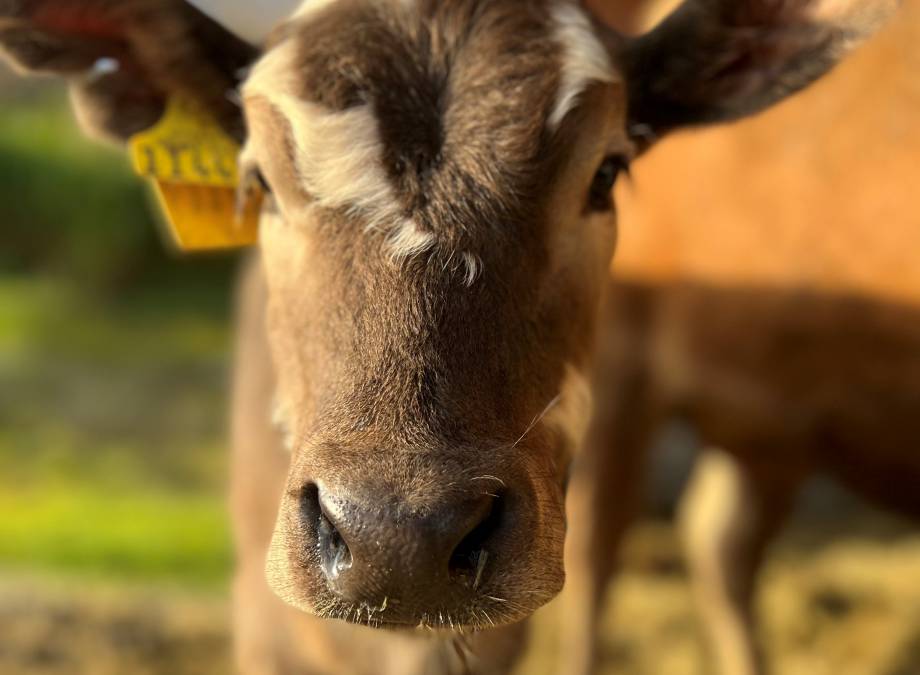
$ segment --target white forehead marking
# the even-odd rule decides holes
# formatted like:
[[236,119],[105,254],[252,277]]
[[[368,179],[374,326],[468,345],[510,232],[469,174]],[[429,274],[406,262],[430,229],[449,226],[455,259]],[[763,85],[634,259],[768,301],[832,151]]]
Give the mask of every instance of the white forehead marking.
[[557,128],[569,112],[575,107],[579,98],[592,82],[614,82],[619,79],[605,47],[597,37],[586,12],[574,2],[561,0],[553,8],[553,19],[555,26],[555,39],[563,50],[561,83],[556,102],[548,120],[551,129]]
[[432,233],[421,230],[413,219],[402,218],[396,226],[392,228],[388,237],[388,242],[393,259],[405,259],[424,252],[434,247],[437,242],[436,236]]
[[[405,259],[433,248],[437,242],[436,235],[421,229],[415,221],[406,217],[383,166],[383,148],[377,120],[370,105],[361,105],[342,111],[333,111],[320,105],[305,101],[296,95],[295,67],[296,44],[291,40],[275,48],[254,67],[252,74],[243,88],[243,97],[260,97],[266,99],[289,121],[295,146],[295,161],[298,177],[316,205],[327,208],[343,208],[364,220],[368,229],[386,232],[390,254],[395,259]],[[467,269],[467,282],[475,279],[479,270]],[[327,3],[337,0],[313,0]]]
[[[313,205],[329,208],[343,208],[361,218],[369,230],[385,231],[390,257],[398,261],[437,249],[439,242],[435,233],[423,230],[413,219],[406,217],[383,165],[384,148],[377,119],[371,105],[361,105],[342,111],[336,111],[302,100],[296,74],[297,42],[290,40],[273,48],[256,64],[243,88],[243,97],[259,97],[268,101],[289,121],[295,146],[295,168],[305,190],[313,199]],[[478,256],[464,251],[440,250],[439,260],[445,270],[461,271],[464,283],[470,287],[482,273],[482,261]],[[305,0],[292,16],[292,20],[305,21],[340,0]],[[417,0],[388,0],[403,10],[411,9]],[[243,155],[255,155],[248,147]]]
[[383,148],[376,119],[370,106],[362,105],[342,111],[334,111],[318,104],[305,101],[297,94],[296,69],[294,65],[297,53],[295,41],[290,40],[274,49],[256,65],[251,76],[243,89],[244,98],[256,96],[266,99],[288,120],[294,140],[296,169],[305,189],[318,205],[329,208],[346,208],[367,219],[368,227],[373,229],[400,221],[398,204],[382,164]]

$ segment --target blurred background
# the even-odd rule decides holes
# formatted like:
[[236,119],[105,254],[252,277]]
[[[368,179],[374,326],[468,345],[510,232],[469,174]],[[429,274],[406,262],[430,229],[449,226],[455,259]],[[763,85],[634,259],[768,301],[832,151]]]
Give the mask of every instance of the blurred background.
[[165,248],[147,190],[130,172],[124,153],[86,141],[75,127],[63,87],[53,80],[23,81],[0,71],[0,395],[0,671],[4,673],[228,673],[226,597],[231,560],[224,497],[226,457],[225,411],[233,257],[178,259]]
[[[11,675],[72,673],[213,674],[230,672],[228,583],[232,564],[225,506],[226,428],[234,256],[180,258],[168,252],[147,189],[130,172],[123,153],[85,141],[74,126],[62,88],[52,81],[22,82],[0,71],[0,469],[0,672]],[[635,180],[620,190],[622,244],[614,270],[648,284],[688,277],[724,286],[754,283],[778,287],[847,290],[910,303],[920,298],[920,208],[905,209],[904,197],[920,172],[920,91],[899,85],[898,76],[920,73],[915,31],[916,1],[909,15],[862,58],[863,65],[846,66],[798,103],[731,130],[695,133],[668,142],[636,167]],[[757,603],[765,646],[778,674],[911,675],[920,672],[920,533],[914,524],[871,507],[826,480],[817,481],[803,494],[791,523],[771,550],[760,583]],[[603,655],[607,673],[687,675],[708,672],[705,649],[691,603],[684,562],[672,526],[673,505],[692,462],[692,435],[678,425],[664,428],[656,445],[647,515],[627,538],[623,572],[610,590]],[[551,673],[556,607],[550,606],[538,616],[536,640],[520,673]],[[860,90],[873,105],[858,123],[879,133],[871,143],[839,142],[852,119]],[[845,211],[817,218],[802,205],[817,193]],[[746,200],[717,213],[714,205],[743,192]],[[688,213],[707,214],[705,237]],[[898,63],[883,79],[877,76],[878,63]],[[852,264],[855,250],[871,263]],[[851,98],[830,95],[842,85]],[[845,193],[855,180],[866,189]]]

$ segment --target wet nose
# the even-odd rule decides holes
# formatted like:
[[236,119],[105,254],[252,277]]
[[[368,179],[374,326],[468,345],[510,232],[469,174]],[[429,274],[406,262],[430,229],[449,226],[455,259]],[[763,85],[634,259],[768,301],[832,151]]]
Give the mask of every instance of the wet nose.
[[345,490],[327,491],[311,486],[304,491],[303,515],[314,522],[319,564],[330,589],[343,600],[359,606],[378,607],[384,603],[400,602],[406,607],[437,604],[447,598],[469,593],[477,588],[490,567],[498,563],[495,559],[502,516],[502,496],[475,494],[415,510],[403,504],[389,502],[387,507],[369,507],[364,500],[357,500]]

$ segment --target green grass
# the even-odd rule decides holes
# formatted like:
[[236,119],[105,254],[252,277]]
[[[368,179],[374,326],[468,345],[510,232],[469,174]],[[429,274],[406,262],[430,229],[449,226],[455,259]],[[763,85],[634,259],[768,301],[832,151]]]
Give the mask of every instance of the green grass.
[[125,151],[116,147],[103,145],[86,139],[77,128],[61,85],[33,92],[24,98],[5,99],[0,90],[0,215],[5,243],[0,249],[0,272],[53,274],[79,284],[80,288],[117,297],[126,290],[150,284],[181,287],[200,294],[203,288],[226,299],[233,262],[232,256],[179,256],[165,241],[147,185],[131,172]]
[[58,573],[111,580],[160,581],[197,585],[223,584],[231,567],[224,494],[227,455],[224,413],[227,389],[228,327],[220,311],[198,310],[152,291],[136,303],[107,302],[55,280],[0,275],[0,568]]
[[228,576],[230,557],[225,508],[227,367],[230,350],[228,308],[234,260],[228,256],[179,257],[164,245],[145,185],[131,172],[124,152],[86,140],[76,127],[62,85],[51,81],[48,86],[7,85],[0,93],[0,221],[4,241],[0,249],[0,568],[61,573],[69,577],[168,581],[194,585],[222,583]]
[[58,279],[19,275],[0,276],[0,356],[11,359],[66,359],[135,365],[141,360],[201,363],[224,357],[228,346],[225,309],[219,300],[183,295],[181,289],[166,289],[158,294],[148,291],[121,294],[115,302],[104,302],[75,285],[67,284]]
[[84,278],[88,284],[109,283],[130,271],[129,265],[135,265],[146,248],[143,244],[157,239],[142,183],[131,175],[123,153],[89,142],[77,130],[61,92],[57,91],[37,101],[4,102],[0,123],[0,209],[7,241],[0,256],[0,264],[9,269],[21,269],[25,266],[40,265],[65,271]]
[[226,472],[225,408],[227,389],[229,283],[232,259],[179,258],[165,250],[143,182],[131,174],[124,153],[86,140],[77,130],[61,86],[0,91],[0,215],[5,243],[0,248],[0,568],[61,573],[70,576],[206,584],[223,583],[231,566],[223,492]]
[[199,585],[221,584],[226,580],[231,562],[225,511],[221,500],[213,495],[176,492],[132,486],[103,491],[90,484],[79,485],[57,478],[25,490],[6,487],[0,494],[0,562],[7,569],[87,575],[108,580],[146,581],[165,581]]

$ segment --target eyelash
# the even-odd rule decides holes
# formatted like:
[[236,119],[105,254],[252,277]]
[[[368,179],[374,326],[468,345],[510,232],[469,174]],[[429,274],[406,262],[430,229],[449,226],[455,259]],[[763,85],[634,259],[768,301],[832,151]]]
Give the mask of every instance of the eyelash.
[[257,168],[254,172],[252,178],[259,186],[266,195],[271,194],[272,192],[271,188],[264,176],[261,170]]
[[605,158],[594,175],[588,196],[588,207],[590,211],[602,212],[611,210],[613,206],[612,190],[618,177],[624,173],[629,174],[629,161],[624,155],[610,155]]
[[236,208],[238,213],[242,213],[254,193],[260,192],[263,198],[261,202],[262,208],[274,211],[276,207],[271,188],[260,169],[252,164],[241,169],[240,181],[236,191]]

